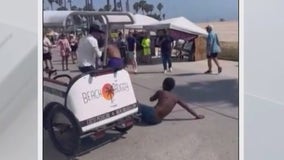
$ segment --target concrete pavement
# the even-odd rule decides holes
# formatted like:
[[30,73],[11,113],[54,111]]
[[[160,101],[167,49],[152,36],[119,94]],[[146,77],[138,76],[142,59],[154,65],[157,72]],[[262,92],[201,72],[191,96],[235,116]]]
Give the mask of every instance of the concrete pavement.
[[[208,75],[202,74],[207,68],[206,61],[200,61],[196,62],[173,62],[173,73],[162,74],[162,64],[148,65],[140,65],[138,69],[138,74],[131,74],[131,77],[137,99],[142,103],[150,105],[156,104],[148,101],[149,98],[156,90],[161,88],[161,83],[165,77],[170,76],[176,80],[176,87],[173,92],[180,96],[186,103],[192,107],[199,113],[205,115],[205,119],[199,120],[194,120],[192,116],[178,105],[174,110],[161,124],[154,126],[134,126],[127,134],[115,141],[109,142],[87,153],[76,158],[80,160],[123,160],[127,159],[132,160],[186,160],[190,159],[195,160],[238,160],[238,93],[239,89],[238,84],[238,62],[224,61],[219,61],[223,67],[223,71],[220,75],[215,73]],[[69,158],[58,152],[53,146],[45,131],[44,134],[44,160],[67,160]],[[78,74],[76,65],[70,65],[70,71],[57,71],[61,73]],[[59,56],[54,56],[54,63],[56,68],[61,69]],[[94,146],[99,144],[95,142],[89,142]],[[213,71],[217,72],[216,65]],[[113,137],[112,132],[108,136]]]

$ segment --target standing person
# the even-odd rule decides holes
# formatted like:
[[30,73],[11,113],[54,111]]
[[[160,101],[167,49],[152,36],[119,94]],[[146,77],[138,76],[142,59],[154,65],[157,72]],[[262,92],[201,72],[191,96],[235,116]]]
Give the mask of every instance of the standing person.
[[121,57],[123,59],[125,67],[126,65],[127,67],[128,61],[127,52],[128,48],[127,43],[122,33],[123,32],[119,32],[118,36],[117,45],[120,51]]
[[61,62],[62,66],[62,71],[64,71],[65,70],[64,65],[65,63],[66,67],[66,70],[69,70],[68,65],[68,60],[71,50],[71,48],[68,40],[65,34],[61,34],[59,38],[59,41],[57,42],[60,48],[60,53],[62,60]]
[[107,67],[109,67],[115,69],[122,69],[124,67],[124,63],[120,53],[119,50],[116,45],[108,45],[107,48],[107,54],[108,60]]
[[137,54],[136,58],[138,63],[142,63],[143,62],[142,59],[143,51],[143,47],[141,45],[143,37],[135,30],[133,34],[133,36],[136,40],[137,44],[136,42],[136,56]]
[[78,44],[77,53],[77,61],[79,70],[84,73],[95,70],[97,66],[97,59],[102,56],[102,52],[103,48],[100,49],[98,44],[98,40],[97,40],[104,32],[99,25],[95,24],[94,24],[90,26],[89,30],[89,34],[86,36],[81,38]]
[[167,73],[167,69],[169,69],[169,72],[172,72],[172,63],[171,59],[172,47],[173,38],[169,35],[168,34],[167,30],[165,28],[162,32],[162,36],[159,38],[159,42],[161,50],[161,54],[162,60],[163,65],[164,73]]
[[71,57],[73,64],[75,64],[75,60],[77,59],[76,51],[78,46],[78,42],[76,36],[74,34],[70,34],[70,38],[69,41],[71,48]]
[[138,113],[140,113],[142,122],[143,122],[150,125],[154,125],[160,123],[163,119],[165,117],[172,111],[174,107],[178,104],[187,111],[191,114],[198,119],[202,119],[205,117],[202,115],[198,114],[192,109],[184,102],[178,97],[174,94],[170,92],[175,88],[175,82],[173,78],[168,77],[164,79],[162,86],[163,90],[159,90],[152,96],[148,99],[152,102],[158,100],[157,104],[153,107],[144,105],[140,105],[138,109]]
[[142,58],[145,63],[149,64],[151,61],[151,47],[150,49],[151,45],[151,42],[149,33],[145,33],[141,43],[141,45],[143,48],[143,55],[142,57],[144,58]]
[[132,65],[134,73],[137,73],[137,62],[136,57],[137,59],[136,49],[137,43],[135,38],[134,37],[132,32],[129,32],[129,35],[127,39],[128,52],[128,56],[129,60]]
[[205,73],[205,74],[209,74],[212,73],[212,58],[218,68],[218,73],[220,73],[222,72],[222,68],[219,63],[218,60],[217,55],[218,57],[218,53],[222,52],[221,51],[220,45],[218,40],[217,35],[214,31],[213,33],[213,27],[212,25],[208,25],[206,28],[207,32],[208,32],[207,43],[207,53],[208,65],[208,69]]
[[[56,46],[57,45],[53,45],[50,40],[49,37],[49,36],[53,36],[48,33],[45,33],[43,39],[43,60],[45,64],[45,65],[44,69],[47,70],[51,69],[52,70],[54,68],[52,62],[51,48],[55,48]],[[48,64],[49,61],[50,67]]]

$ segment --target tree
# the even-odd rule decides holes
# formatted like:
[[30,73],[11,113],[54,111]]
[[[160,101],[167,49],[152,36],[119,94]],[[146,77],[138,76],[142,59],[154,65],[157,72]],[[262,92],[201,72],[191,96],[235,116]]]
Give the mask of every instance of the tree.
[[162,3],[159,3],[157,6],[158,11],[159,10],[161,16],[161,11],[163,8],[164,7]]
[[56,1],[52,0],[48,0],[48,1],[50,5],[52,11],[53,9],[53,3]]
[[66,7],[62,6],[56,9],[59,11],[66,10],[68,10]]
[[159,14],[155,13],[153,14],[149,14],[148,16],[158,20],[161,20],[161,16]]
[[106,11],[110,11],[112,7],[109,3],[109,6],[108,4],[104,6],[103,10]]
[[165,21],[166,14],[165,16],[165,12],[162,16]]
[[130,10],[129,0],[126,0],[126,11],[129,12]]
[[69,5],[70,9],[71,11],[72,9],[70,8],[74,7],[72,5],[72,0],[68,0]]
[[114,6],[114,7],[113,11],[117,11],[117,1],[115,0],[113,0]]
[[139,5],[140,10],[141,9],[143,14],[145,14],[145,7],[147,3],[145,0],[140,0]]
[[121,0],[118,2],[117,2],[116,6],[117,4],[117,9],[118,11],[122,11],[123,10]]
[[140,9],[138,1],[137,3],[136,1],[133,5],[133,9],[134,9],[137,14],[139,10]]
[[[145,10],[147,12],[147,15],[148,13],[152,13],[154,9],[154,5],[151,4],[146,4],[146,8],[145,9],[147,9]],[[147,11],[146,10],[147,10]]]
[[71,6],[70,10],[74,11],[78,10],[77,6]]

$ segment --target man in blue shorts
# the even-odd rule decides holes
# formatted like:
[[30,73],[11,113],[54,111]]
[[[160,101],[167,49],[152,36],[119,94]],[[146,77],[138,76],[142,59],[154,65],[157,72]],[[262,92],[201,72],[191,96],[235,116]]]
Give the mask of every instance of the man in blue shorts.
[[132,65],[132,66],[134,73],[137,73],[137,69],[136,50],[137,43],[136,42],[136,38],[134,37],[132,32],[129,32],[129,35],[127,39],[128,51],[128,58],[130,62]]
[[184,102],[174,94],[170,92],[175,86],[175,82],[173,78],[165,78],[163,82],[163,90],[158,90],[151,98],[150,96],[150,101],[153,101],[158,100],[157,104],[153,107],[144,105],[140,105],[138,113],[140,113],[142,122],[143,122],[150,125],[154,125],[160,123],[164,117],[165,117],[172,111],[174,107],[178,104],[187,111],[198,119],[202,119],[205,117],[202,115],[197,114],[194,110],[193,110]]
[[206,28],[207,32],[208,32],[207,43],[207,53],[208,65],[208,69],[205,73],[205,74],[209,74],[212,73],[212,58],[218,68],[218,73],[220,73],[222,72],[222,68],[219,63],[217,57],[219,52],[220,54],[221,50],[218,38],[217,39],[217,35],[214,31],[213,33],[213,27],[212,25],[208,25]]

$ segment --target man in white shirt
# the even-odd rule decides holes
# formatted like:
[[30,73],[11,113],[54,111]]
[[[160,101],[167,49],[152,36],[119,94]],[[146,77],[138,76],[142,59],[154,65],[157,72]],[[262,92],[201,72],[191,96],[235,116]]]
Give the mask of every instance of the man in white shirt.
[[96,62],[98,58],[102,56],[102,49],[99,48],[98,41],[99,38],[104,32],[99,25],[95,24],[94,24],[90,26],[89,33],[87,36],[83,37],[79,40],[79,42],[77,50],[77,57],[78,67],[81,72],[85,73],[96,69]]

